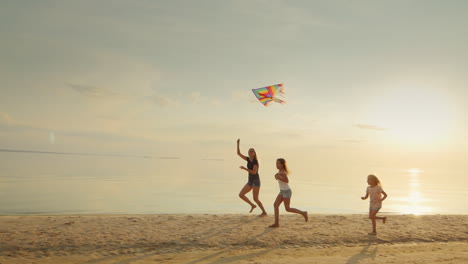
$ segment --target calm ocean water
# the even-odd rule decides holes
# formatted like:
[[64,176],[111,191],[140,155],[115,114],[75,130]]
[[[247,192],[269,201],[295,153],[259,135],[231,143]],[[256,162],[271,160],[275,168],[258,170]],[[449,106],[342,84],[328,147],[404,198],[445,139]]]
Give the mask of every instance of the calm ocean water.
[[[247,174],[237,167],[243,163],[236,155],[229,160],[177,159],[96,156],[78,156],[72,155],[0,152],[0,214],[178,214],[201,213],[248,213],[249,206],[238,198],[238,192],[246,182]],[[376,172],[384,184],[383,188],[389,195],[383,206],[382,212],[412,214],[468,214],[468,205],[465,201],[468,188],[465,172],[461,170],[433,169],[388,168],[341,167],[325,170],[310,170],[306,173],[297,170],[290,178],[293,191],[292,206],[314,213],[328,214],[337,213],[344,214],[367,213],[368,201],[363,201],[359,198],[365,194],[366,185],[366,175],[370,172]],[[278,184],[273,178],[275,171],[274,166],[263,166],[260,171],[262,183],[260,199],[269,213],[273,213],[272,204],[278,192]]]

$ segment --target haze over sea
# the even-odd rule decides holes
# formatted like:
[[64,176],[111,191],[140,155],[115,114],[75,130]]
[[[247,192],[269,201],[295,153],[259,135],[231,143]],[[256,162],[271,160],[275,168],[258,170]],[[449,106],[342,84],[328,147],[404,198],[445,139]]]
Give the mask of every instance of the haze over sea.
[[[235,155],[233,150],[232,155],[215,159],[205,159],[195,155],[191,158],[108,156],[76,155],[0,152],[2,167],[0,174],[0,214],[162,214],[247,213],[250,207],[238,198],[238,192],[246,182],[247,175],[237,167],[245,163]],[[317,164],[303,164],[300,168],[292,159],[290,163],[292,172],[290,185],[293,190],[292,206],[307,210],[311,213],[330,214],[344,214],[367,213],[368,201],[361,201],[360,197],[365,194],[367,173],[374,173],[379,176],[389,197],[384,203],[382,212],[409,214],[468,214],[468,206],[464,200],[468,191],[468,183],[457,180],[464,178],[466,171],[431,168],[403,168],[381,167],[369,164],[343,165],[338,164],[326,168]],[[266,156],[260,162],[260,174],[262,182],[260,197],[268,212],[272,214],[272,204],[278,192],[277,182],[273,178],[275,171],[275,158]]]

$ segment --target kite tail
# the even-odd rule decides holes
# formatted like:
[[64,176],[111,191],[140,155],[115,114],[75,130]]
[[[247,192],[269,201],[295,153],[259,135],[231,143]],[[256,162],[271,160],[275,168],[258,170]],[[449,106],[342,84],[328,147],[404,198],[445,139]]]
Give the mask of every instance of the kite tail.
[[276,102],[281,104],[285,103],[285,101],[277,98],[275,97],[273,98],[272,99]]
[[276,86],[280,89],[278,90],[280,94],[285,94],[283,84],[279,84]]

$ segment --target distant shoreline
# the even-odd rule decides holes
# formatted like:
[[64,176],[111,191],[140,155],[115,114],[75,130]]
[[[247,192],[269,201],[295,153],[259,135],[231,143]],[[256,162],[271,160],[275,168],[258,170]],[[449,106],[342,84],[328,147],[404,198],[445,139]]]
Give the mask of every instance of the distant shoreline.
[[48,151],[28,150],[6,149],[0,149],[0,152],[19,153],[45,154],[52,155],[63,155],[84,156],[92,156],[113,157],[129,157],[134,158],[155,159],[182,159],[179,157],[164,157],[166,156],[157,157],[145,155],[135,155],[113,154],[98,154],[88,153],[66,152],[60,152]]

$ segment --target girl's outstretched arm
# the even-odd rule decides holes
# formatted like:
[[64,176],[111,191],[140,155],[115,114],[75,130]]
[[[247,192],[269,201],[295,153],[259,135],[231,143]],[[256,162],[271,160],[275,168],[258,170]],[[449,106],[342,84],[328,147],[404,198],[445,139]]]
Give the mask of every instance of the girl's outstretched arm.
[[238,139],[237,142],[237,154],[244,160],[245,160],[248,158],[240,152],[240,139]]

